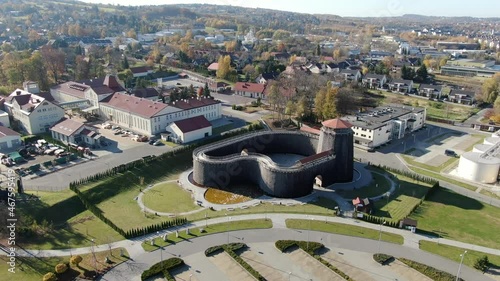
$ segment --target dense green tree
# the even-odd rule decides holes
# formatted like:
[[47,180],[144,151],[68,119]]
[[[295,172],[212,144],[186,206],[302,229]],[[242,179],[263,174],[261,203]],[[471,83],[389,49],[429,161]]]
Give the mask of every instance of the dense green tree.
[[425,64],[422,64],[418,69],[416,73],[416,78],[421,82],[425,82],[427,79],[428,73],[427,68]]

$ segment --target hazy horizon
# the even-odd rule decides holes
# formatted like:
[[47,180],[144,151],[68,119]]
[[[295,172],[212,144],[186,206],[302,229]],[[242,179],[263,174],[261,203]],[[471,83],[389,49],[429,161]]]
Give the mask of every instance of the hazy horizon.
[[414,14],[431,16],[476,17],[500,17],[500,1],[477,0],[459,3],[449,0],[442,0],[438,1],[432,0],[408,1],[396,0],[314,0],[312,5],[299,1],[288,1],[284,0],[262,1],[226,0],[206,0],[202,1],[196,0],[149,0],[146,5],[144,2],[133,0],[80,0],[89,3],[97,3],[127,6],[154,5],[183,4],[194,4],[192,3],[205,4],[229,5],[253,8],[263,8],[303,13],[318,14],[329,14],[347,17],[383,17],[400,16],[406,14]]

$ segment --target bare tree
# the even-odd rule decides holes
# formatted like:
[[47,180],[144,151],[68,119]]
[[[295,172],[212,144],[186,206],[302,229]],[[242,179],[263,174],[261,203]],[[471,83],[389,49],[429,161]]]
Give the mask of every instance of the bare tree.
[[45,46],[41,51],[42,57],[48,72],[53,75],[54,82],[58,83],[58,79],[65,69],[65,54],[63,51],[53,48],[50,46]]

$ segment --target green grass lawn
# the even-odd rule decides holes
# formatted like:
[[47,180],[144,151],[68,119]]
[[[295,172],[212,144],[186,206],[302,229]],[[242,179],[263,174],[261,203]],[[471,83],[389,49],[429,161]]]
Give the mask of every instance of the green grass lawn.
[[[68,263],[70,259],[70,256],[58,257],[49,257],[33,258],[17,257],[16,266],[16,273],[13,274],[8,272],[7,258],[4,256],[0,256],[0,270],[2,273],[0,280],[19,281],[41,281],[44,274],[55,271],[55,266],[60,263]],[[107,265],[104,262],[106,256],[113,262],[112,266],[115,266],[127,260],[128,254],[125,248],[112,249],[111,255],[109,251],[95,252],[96,262],[95,264],[99,270],[103,268]],[[57,277],[59,281],[70,280],[80,274],[89,273],[94,270],[94,260],[92,254],[80,255],[83,259],[80,264],[80,268],[72,267],[62,276]],[[120,257],[120,249],[122,249],[125,257]]]
[[212,234],[230,231],[242,230],[251,229],[263,229],[272,228],[272,221],[264,219],[256,219],[252,220],[233,221],[226,223],[221,223],[209,225],[201,228],[205,231],[200,233],[200,228],[196,228],[190,229],[190,234],[186,234],[186,231],[180,231],[177,238],[175,233],[169,234],[167,237],[167,241],[163,241],[162,237],[158,237],[154,239],[154,245],[151,245],[151,240],[142,243],[141,245],[145,251],[152,251],[165,246],[176,243],[202,236]]
[[27,194],[32,194],[39,197],[39,200],[30,200],[25,202],[18,200],[18,209],[21,215],[26,214],[31,214],[38,223],[38,225],[43,225],[44,219],[47,224],[46,229],[33,236],[27,237],[20,236],[18,242],[24,247],[32,249],[62,249],[70,247],[75,247],[90,246],[92,238],[103,243],[122,239],[124,238],[100,220],[95,217],[91,212],[87,211],[73,192],[68,190],[57,192],[27,192]]
[[434,242],[426,241],[420,241],[420,249],[429,252],[452,260],[459,263],[461,259],[460,255],[464,253],[465,249],[467,252],[464,258],[463,263],[468,266],[472,267],[477,259],[487,255],[490,263],[491,264],[496,267],[500,267],[500,256],[494,255],[472,250],[460,248],[452,246],[440,244]]
[[390,190],[391,183],[381,174],[372,172],[373,179],[371,183],[368,185],[355,190],[340,190],[336,192],[345,198],[349,199],[353,199],[357,197],[364,198],[369,198],[384,194],[385,193]]
[[397,187],[388,200],[384,199],[375,202],[374,205],[375,209],[373,215],[384,218],[385,220],[398,221],[406,216],[414,207],[420,203],[421,199],[427,192],[430,187],[429,184],[418,182],[400,175],[395,175],[397,179],[396,185]]
[[406,155],[402,155],[403,158],[407,164],[425,169],[434,171],[439,172],[440,172],[446,168],[458,162],[459,158],[455,157],[448,157],[449,159],[445,162],[442,164],[438,166],[434,166],[419,162],[415,161],[414,158],[416,157]]
[[500,196],[498,195],[497,194],[485,189],[482,189],[480,192],[480,193],[491,197],[495,199],[500,199]]
[[[371,229],[355,226],[345,224],[321,221],[312,220],[290,219],[286,219],[286,225],[288,228],[297,229],[318,231],[337,234],[351,236],[360,237],[369,239],[378,240],[379,238],[379,231]],[[381,240],[397,244],[403,244],[403,237],[399,235],[382,231]]]
[[215,211],[207,210],[188,215],[186,218],[191,221],[204,220],[206,214],[208,218],[223,217],[226,213],[229,215],[238,215],[258,213],[291,213],[306,214],[325,215],[334,216],[334,209],[337,205],[335,201],[321,197],[317,201],[302,205],[294,205],[290,206],[284,205],[277,205],[266,203],[260,204],[260,205],[244,209],[235,209],[231,211],[223,210],[225,211]]
[[418,221],[418,229],[427,232],[432,235],[440,234],[441,237],[493,248],[500,249],[500,242],[498,234],[500,231],[500,209],[480,202],[445,189],[439,189],[420,206],[415,211],[410,217]]
[[223,125],[212,129],[212,135],[219,135],[224,132],[234,129],[234,124],[232,123],[228,123],[230,124]]
[[161,212],[172,213],[180,213],[192,211],[201,208],[194,203],[190,193],[179,186],[174,182],[160,184],[155,186],[144,194],[143,199],[145,206],[155,211]]

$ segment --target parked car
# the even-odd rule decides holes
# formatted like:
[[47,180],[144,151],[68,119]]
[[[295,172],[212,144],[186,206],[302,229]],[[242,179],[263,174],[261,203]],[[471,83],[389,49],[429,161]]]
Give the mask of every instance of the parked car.
[[149,139],[148,144],[153,145],[157,140],[154,138],[150,138],[150,141]]
[[446,149],[445,151],[445,155],[455,157],[457,156],[456,152],[452,150]]
[[157,140],[152,144],[155,146],[160,146],[162,144],[161,140]]

